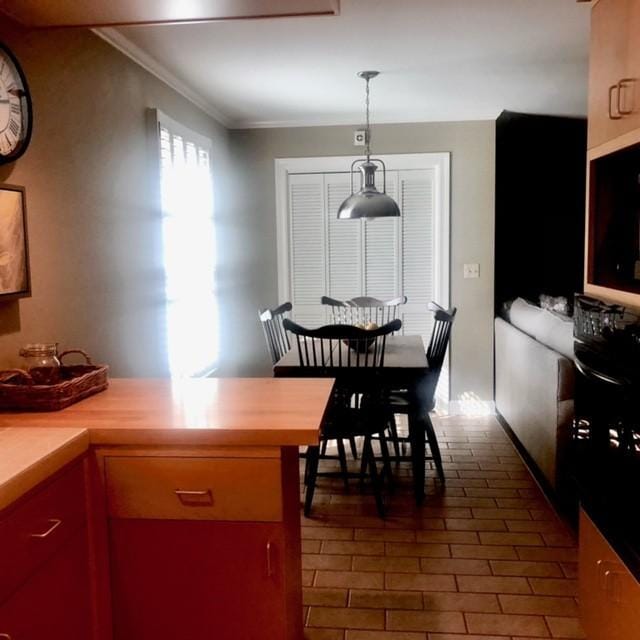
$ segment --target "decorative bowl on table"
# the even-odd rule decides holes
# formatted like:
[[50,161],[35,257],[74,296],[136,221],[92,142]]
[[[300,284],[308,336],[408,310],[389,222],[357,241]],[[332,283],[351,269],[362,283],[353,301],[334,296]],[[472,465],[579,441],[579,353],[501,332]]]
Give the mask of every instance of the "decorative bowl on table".
[[[368,351],[374,343],[376,339],[376,336],[369,337],[365,336],[361,338],[344,339],[343,342],[352,350],[360,353],[364,353]],[[354,325],[357,328],[367,331],[371,331],[379,328],[378,324],[371,322],[365,323],[358,323]]]

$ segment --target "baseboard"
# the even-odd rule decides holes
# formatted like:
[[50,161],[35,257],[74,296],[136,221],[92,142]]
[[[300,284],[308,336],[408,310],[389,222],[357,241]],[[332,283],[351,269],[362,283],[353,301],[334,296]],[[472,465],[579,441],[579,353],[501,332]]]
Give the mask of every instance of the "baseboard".
[[499,423],[509,438],[546,498],[564,522],[571,530],[575,531],[577,525],[575,507],[572,496],[570,494],[566,496],[560,495],[549,482],[510,426],[502,414],[496,409],[495,414]]

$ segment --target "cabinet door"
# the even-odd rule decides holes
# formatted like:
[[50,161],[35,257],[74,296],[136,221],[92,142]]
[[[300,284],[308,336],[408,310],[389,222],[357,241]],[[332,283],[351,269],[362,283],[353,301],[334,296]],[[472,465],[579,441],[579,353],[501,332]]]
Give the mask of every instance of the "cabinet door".
[[0,638],[8,637],[12,640],[89,640],[91,636],[91,609],[89,571],[89,560],[86,528],[74,536],[16,592],[0,608]]
[[[635,128],[634,117],[618,115],[618,82],[628,77],[628,61],[632,44],[633,33],[629,24],[635,0],[601,0],[593,7],[591,22],[589,89],[588,147],[592,148]],[[629,89],[624,89],[621,98],[621,108],[628,108],[630,100]]]
[[284,551],[282,525],[226,522],[115,519],[110,522],[114,636],[116,640],[156,640],[160,638],[182,638],[192,640],[238,640],[242,638],[268,638],[272,640],[282,640],[285,624],[283,559]]
[[640,640],[640,628],[637,623],[637,613],[640,608],[640,585],[633,577],[596,527],[583,511],[580,517],[579,577],[581,617],[588,640]]
[[626,110],[631,112],[626,117],[626,130],[634,130],[640,127],[640,0],[630,0],[630,6],[628,22],[627,53],[625,82],[622,91],[622,102]]

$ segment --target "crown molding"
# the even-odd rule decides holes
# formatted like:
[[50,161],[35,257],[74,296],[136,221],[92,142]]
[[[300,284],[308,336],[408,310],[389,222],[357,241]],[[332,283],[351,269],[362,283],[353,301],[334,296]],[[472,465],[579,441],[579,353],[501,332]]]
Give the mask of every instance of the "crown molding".
[[149,54],[133,43],[115,28],[111,27],[104,27],[91,29],[92,32],[125,55],[154,76],[176,91],[214,119],[227,128],[231,128],[235,123],[227,116],[214,107],[200,94],[192,89]]
[[[338,126],[348,126],[360,128],[364,128],[365,124],[352,118],[347,118],[319,119],[276,121],[251,121],[247,120],[241,121],[237,120],[232,122],[229,127],[233,130],[260,129],[281,128],[292,128]],[[371,127],[375,130],[376,125],[397,124],[423,124],[430,123],[492,121],[496,119],[500,112],[480,115],[472,118],[447,118],[419,119],[409,117],[405,119],[400,118],[388,119],[381,119],[371,123]]]

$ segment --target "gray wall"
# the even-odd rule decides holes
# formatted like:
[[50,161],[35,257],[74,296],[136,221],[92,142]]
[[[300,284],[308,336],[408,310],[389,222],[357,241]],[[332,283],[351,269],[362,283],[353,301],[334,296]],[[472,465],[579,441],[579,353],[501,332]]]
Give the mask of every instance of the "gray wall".
[[[34,136],[26,154],[15,163],[0,167],[0,181],[26,186],[33,297],[0,305],[0,369],[18,364],[17,349],[26,342],[59,341],[62,346],[77,346],[87,349],[97,361],[109,363],[115,376],[167,376],[162,258],[155,131],[149,128],[148,108],[158,108],[185,125],[213,139],[217,213],[220,224],[233,230],[229,207],[228,132],[204,112],[87,30],[26,31],[1,19],[0,38],[15,52],[24,70],[34,98]],[[230,261],[221,237],[221,258]]]
[[[453,335],[451,361],[452,373],[451,398],[456,401],[463,393],[471,393],[483,400],[493,400],[493,299],[495,122],[479,122],[373,125],[373,146],[377,154],[424,152],[451,152],[451,301],[459,310]],[[231,132],[233,160],[238,172],[237,198],[235,216],[244,232],[235,239],[247,252],[248,262],[238,281],[245,291],[234,314],[237,320],[230,332],[237,347],[235,373],[267,373],[269,365],[256,317],[256,308],[260,305],[270,306],[277,304],[277,281],[274,158],[285,157],[355,155],[359,153],[352,145],[352,126],[278,129],[240,130]],[[481,275],[477,280],[463,279],[463,263],[480,263]],[[256,353],[263,353],[262,359],[257,362]]]

